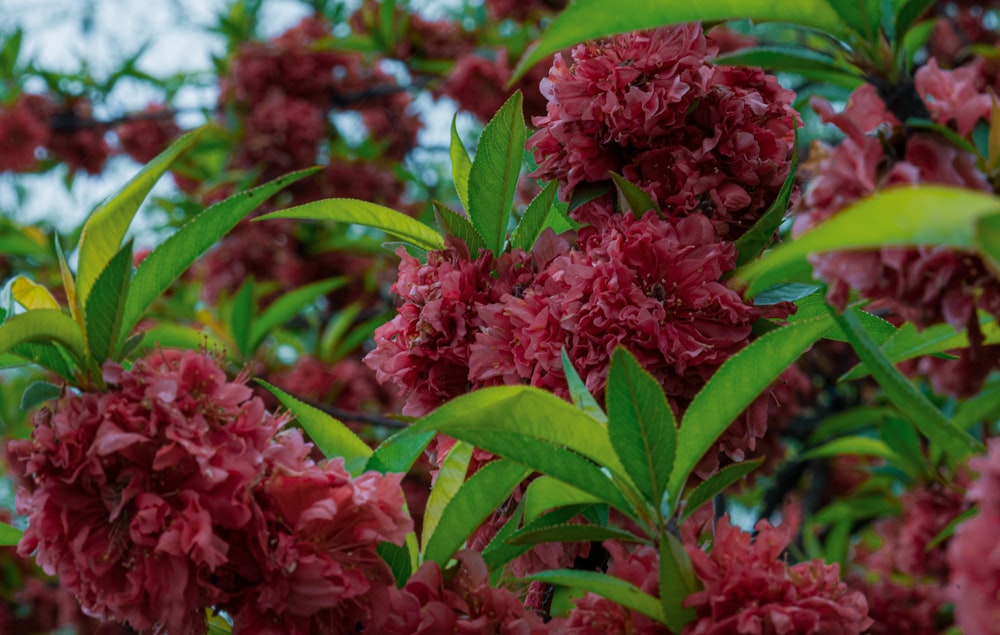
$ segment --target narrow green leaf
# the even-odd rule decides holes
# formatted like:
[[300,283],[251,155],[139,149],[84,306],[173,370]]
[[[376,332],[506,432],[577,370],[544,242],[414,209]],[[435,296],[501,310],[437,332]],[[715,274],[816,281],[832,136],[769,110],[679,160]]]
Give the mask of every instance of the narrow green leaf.
[[99,366],[106,360],[113,358],[118,339],[132,275],[132,241],[128,242],[108,263],[95,281],[85,305],[84,320],[86,327],[86,341],[91,359]]
[[790,72],[809,79],[822,78],[826,83],[853,89],[861,85],[864,81],[863,74],[856,67],[842,63],[827,55],[808,49],[783,46],[761,46],[741,49],[718,56],[711,61],[717,65],[760,67],[775,72]]
[[897,38],[902,38],[924,13],[934,4],[936,0],[910,0],[902,4],[896,16],[895,21],[896,34]]
[[250,340],[251,325],[255,311],[254,294],[254,282],[252,277],[247,277],[233,297],[229,317],[229,330],[240,356],[245,359],[251,355],[252,351],[249,346]]
[[[485,548],[482,553],[485,562],[490,570],[499,573],[504,565],[530,550],[532,545],[514,545],[507,542],[508,538],[516,533],[521,527],[521,521],[523,505],[519,505],[512,516]],[[582,505],[576,505],[557,509],[524,525],[523,530],[531,530],[567,522],[588,506]]]
[[841,315],[831,310],[831,314],[847,337],[855,351],[884,390],[890,400],[916,427],[926,437],[945,452],[954,463],[972,454],[984,451],[982,444],[947,420],[939,410],[896,369],[892,366],[861,326],[854,310],[850,309]]
[[413,572],[411,564],[412,560],[410,552],[406,545],[400,546],[387,542],[383,542],[378,545],[377,550],[378,554],[389,566],[397,586],[403,586]]
[[[888,360],[895,363],[920,356],[968,346],[967,332],[957,332],[950,324],[939,324],[918,330],[913,323],[908,322],[901,327],[887,340],[881,344],[881,351]],[[853,380],[866,376],[870,373],[864,364],[860,363],[842,376],[839,381]]]
[[22,531],[6,523],[0,522],[0,546],[7,547],[16,546],[20,540],[23,533]]
[[897,416],[891,416],[883,423],[880,429],[880,434],[886,445],[890,448],[902,459],[902,463],[896,463],[897,467],[917,478],[924,476],[929,477],[933,476],[933,469],[923,450],[921,438],[911,423]]
[[387,207],[361,200],[344,198],[330,198],[301,205],[255,218],[254,222],[278,218],[330,221],[356,224],[377,229],[394,236],[425,250],[441,249],[444,245],[442,237],[432,229],[419,221]]
[[508,499],[513,491],[531,471],[518,464],[501,458],[488,463],[471,476],[451,499],[441,515],[435,532],[425,544],[424,552],[425,560],[433,560],[443,567],[481,523],[503,503]]
[[313,173],[322,168],[312,168],[289,174],[252,189],[232,196],[227,199],[208,208],[180,228],[147,256],[139,266],[132,283],[122,324],[121,339],[126,338],[139,322],[150,305],[202,254],[237,225],[239,221],[269,198],[287,186]]
[[982,510],[978,507],[971,507],[954,518],[931,540],[926,544],[925,551],[930,552],[953,535],[958,526],[965,521],[976,516]]
[[698,591],[700,587],[694,574],[691,560],[680,541],[673,534],[665,533],[660,545],[659,589],[661,605],[665,622],[674,633],[681,633],[685,627],[696,615],[694,610],[683,606],[684,600],[692,593]]
[[518,90],[506,102],[487,125],[481,137],[470,169],[469,188],[469,217],[472,224],[484,239],[488,248],[495,254],[500,254],[503,250],[520,172],[527,134],[522,111],[523,96]]
[[438,472],[426,504],[423,527],[421,533],[425,546],[434,534],[444,509],[454,497],[465,481],[474,448],[473,446],[457,440],[445,457]]
[[134,353],[141,356],[157,348],[177,348],[194,350],[203,349],[227,353],[227,358],[231,360],[235,359],[226,343],[209,332],[182,325],[166,323],[167,324],[158,324],[146,330],[142,335],[142,339],[135,349]]
[[80,304],[86,308],[90,292],[99,274],[120,249],[122,241],[131,222],[143,201],[155,184],[177,158],[192,145],[201,133],[200,129],[184,135],[175,141],[162,153],[147,164],[120,190],[113,194],[96,208],[84,224],[79,243],[79,260],[76,284]]
[[10,349],[13,355],[50,370],[70,382],[74,382],[74,372],[69,360],[61,351],[57,344],[48,344],[43,341],[23,342],[14,346]]
[[689,475],[702,457],[713,445],[730,423],[791,364],[814,343],[832,328],[831,320],[827,315],[794,323],[763,335],[726,361],[715,373],[690,404],[682,420],[678,436],[676,458],[669,485],[671,500],[677,500]]
[[54,240],[54,245],[59,265],[61,279],[69,307],[71,316],[80,325],[81,331],[84,327],[83,312],[77,293],[75,279],[70,269],[57,234]]
[[598,182],[586,182],[578,184],[573,190],[568,205],[568,211],[572,211],[591,201],[592,201],[612,191],[612,185],[606,181]]
[[994,421],[1000,418],[1000,381],[993,381],[986,384],[976,395],[960,404],[952,418],[953,424],[962,429],[968,430],[977,423]]
[[452,168],[452,177],[459,200],[466,211],[470,210],[469,203],[469,187],[471,163],[468,153],[457,131],[457,111],[453,117],[451,128],[450,156]]
[[416,430],[412,427],[403,430],[387,439],[378,446],[369,459],[365,469],[377,471],[382,473],[397,472],[408,472],[436,434],[433,430]]
[[543,441],[522,433],[507,431],[500,432],[476,429],[459,428],[451,430],[449,434],[499,456],[506,458],[580,489],[613,507],[629,517],[636,518],[637,514],[625,496],[600,467],[577,453],[551,442]]
[[[750,295],[784,280],[785,274],[805,262],[808,256],[815,253],[851,249],[877,248],[890,245],[944,245],[968,249],[975,245],[976,220],[1000,211],[1000,198],[979,191],[943,186],[929,185],[894,187],[861,200],[815,228],[793,240],[780,245],[764,257],[737,270],[735,277],[748,282]],[[940,214],[941,209],[949,209],[949,214]]]
[[44,381],[37,381],[28,385],[22,394],[20,405],[21,410],[28,411],[33,409],[43,403],[60,397],[62,393],[62,388]]
[[327,458],[341,457],[345,458],[345,466],[353,476],[364,472],[366,464],[373,451],[352,431],[340,421],[320,410],[303,402],[277,387],[257,378],[256,381],[274,395],[294,416],[313,442]]
[[785,217],[789,204],[791,194],[794,188],[799,156],[797,147],[798,133],[796,129],[789,172],[775,200],[761,218],[742,236],[734,243],[737,250],[737,266],[742,266],[757,258],[774,236]]
[[825,0],[803,0],[793,3],[777,3],[770,0],[701,0],[697,2],[682,2],[675,0],[620,0],[614,3],[603,0],[577,0],[555,17],[536,44],[528,50],[518,63],[508,85],[516,82],[531,68],[551,55],[579,43],[616,34],[687,22],[714,22],[748,18],[757,22],[772,21],[795,24],[820,30],[837,37],[845,37],[850,30]]
[[570,570],[563,569],[547,571],[528,576],[526,580],[571,587],[594,593],[653,619],[662,624],[666,623],[662,605],[659,599],[644,592],[633,584],[619,578],[592,571]]
[[534,545],[549,542],[598,542],[608,540],[617,540],[622,542],[643,543],[644,539],[628,531],[611,527],[606,527],[584,524],[557,524],[542,528],[522,530],[507,540],[510,544],[519,545]]
[[553,209],[558,186],[557,181],[550,182],[532,199],[514,230],[510,242],[512,248],[519,248],[527,251],[531,249],[540,234],[543,230],[551,214],[558,214]]
[[322,296],[344,286],[349,280],[345,277],[330,278],[305,285],[281,296],[270,304],[251,324],[246,355],[252,355],[266,336],[274,329],[286,323]]
[[882,19],[882,0],[829,0],[829,4],[841,17],[846,24],[861,37],[863,42],[871,46],[875,45],[880,34]]
[[0,327],[0,353],[9,351],[19,344],[27,342],[36,342],[44,344],[56,342],[62,345],[81,363],[85,358],[83,335],[78,324],[70,317],[60,311],[49,309],[38,309],[9,317]]
[[976,236],[975,238],[976,246],[985,257],[991,260],[995,270],[1000,268],[1000,214],[994,214],[978,219],[976,226]]
[[607,417],[603,410],[589,391],[574,367],[564,347],[561,351],[562,366],[566,377],[570,395],[574,405],[595,420],[601,423],[607,423]]
[[630,182],[622,176],[611,171],[610,175],[616,187],[618,194],[621,207],[632,211],[635,218],[641,218],[644,214],[650,210],[655,210],[659,215],[661,211],[659,207],[652,197],[636,185]]
[[832,525],[827,533],[824,550],[825,554],[825,558],[828,563],[838,563],[842,570],[846,568],[852,521],[850,518],[841,518]]
[[519,434],[550,443],[564,446],[590,459],[601,466],[608,467],[615,476],[625,479],[625,471],[610,445],[607,428],[575,407],[551,393],[527,386],[502,386],[483,389],[456,398],[446,403],[410,428],[416,431],[434,430],[457,438],[464,431],[487,431]]
[[680,519],[683,522],[706,503],[759,467],[764,462],[765,456],[760,458],[726,466],[701,483],[687,496]]
[[894,408],[886,407],[859,406],[827,417],[817,426],[806,440],[806,445],[811,447],[819,444],[834,437],[842,435],[862,429],[879,427],[886,418],[898,413]]
[[755,297],[753,302],[755,306],[764,306],[777,304],[781,302],[795,302],[802,299],[816,294],[820,287],[818,284],[810,284],[789,282],[776,285],[765,290],[760,293]]
[[581,506],[599,503],[599,499],[589,493],[548,476],[539,476],[530,483],[524,495],[524,514],[525,522],[529,523],[540,517],[546,512],[553,509],[566,506]]
[[804,452],[800,455],[799,460],[808,460],[820,458],[830,458],[845,455],[872,456],[882,458],[891,463],[898,465],[903,463],[902,457],[891,448],[882,440],[868,437],[856,436],[845,436],[828,442],[821,446]]
[[618,347],[613,351],[607,386],[608,431],[612,445],[626,471],[650,505],[658,508],[669,479],[674,460],[677,443],[677,431],[674,416],[658,381],[641,367],[637,360],[624,348]]
[[450,209],[439,201],[433,201],[435,219],[443,234],[453,236],[462,240],[468,246],[471,256],[475,258],[478,252],[487,248],[483,239],[467,218]]

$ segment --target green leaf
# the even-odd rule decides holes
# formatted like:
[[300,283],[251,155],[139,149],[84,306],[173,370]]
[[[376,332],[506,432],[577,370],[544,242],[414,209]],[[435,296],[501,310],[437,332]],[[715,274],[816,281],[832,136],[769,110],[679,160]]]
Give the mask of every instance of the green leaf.
[[694,574],[691,560],[680,541],[673,534],[665,533],[660,545],[659,590],[661,605],[666,623],[674,633],[681,633],[685,627],[696,615],[694,609],[682,607],[684,600],[692,593],[698,591],[700,587]]
[[380,556],[389,566],[397,586],[403,586],[412,573],[411,559],[411,554],[407,546],[400,546],[387,542],[382,542],[377,547],[377,551]]
[[903,463],[902,457],[881,440],[868,437],[856,436],[845,436],[828,442],[821,446],[802,453],[798,459],[803,460],[808,460],[820,458],[830,458],[845,455],[872,456],[882,458],[893,464],[899,464]]
[[[784,280],[787,273],[801,266],[809,255],[821,252],[851,249],[877,248],[892,245],[943,245],[968,249],[975,245],[975,220],[1000,211],[1000,199],[982,192],[952,187],[927,185],[894,187],[868,197],[843,210],[825,222],[793,240],[780,245],[764,257],[737,270],[735,277],[748,282],[750,295]],[[948,214],[941,214],[942,209],[950,210]]]
[[759,467],[764,462],[765,456],[756,459],[733,464],[726,466],[698,485],[686,498],[683,512],[680,517],[681,523],[706,503],[738,481]]
[[701,0],[697,2],[686,2],[679,0],[620,0],[614,3],[603,0],[577,0],[555,17],[536,44],[528,50],[518,63],[508,85],[516,82],[531,68],[551,55],[579,43],[616,34],[687,22],[714,22],[745,18],[758,22],[775,21],[810,27],[842,38],[847,35],[849,29],[825,0],[802,0],[792,3],[777,3],[770,0]]
[[247,354],[251,356],[269,332],[287,322],[322,296],[344,286],[348,280],[345,276],[326,279],[308,284],[283,295],[270,304],[253,322],[250,330]]
[[565,569],[546,571],[528,576],[526,580],[571,587],[594,593],[653,619],[662,624],[666,623],[662,605],[659,599],[644,592],[634,585],[619,578],[597,572]]
[[0,546],[7,547],[16,546],[20,540],[23,533],[22,531],[6,523],[0,522]]
[[827,533],[824,552],[826,561],[830,563],[839,563],[841,570],[846,568],[852,523],[851,518],[842,518],[834,522]]
[[470,210],[469,203],[469,187],[471,163],[468,153],[463,144],[457,130],[457,111],[452,119],[451,132],[450,155],[452,170],[452,177],[459,200],[466,211]]
[[594,200],[612,191],[612,185],[605,181],[598,182],[584,182],[579,184],[573,189],[568,206],[568,211],[574,210],[589,202]]
[[503,250],[520,172],[527,134],[522,111],[523,98],[518,90],[506,102],[487,125],[481,137],[471,166],[469,184],[469,217],[472,224],[484,239],[487,247],[495,254],[500,254]]
[[553,209],[558,186],[558,182],[552,181],[547,184],[532,200],[526,209],[524,214],[513,231],[510,242],[512,248],[518,248],[529,251],[545,227],[551,214],[558,214]]
[[809,79],[821,78],[826,83],[853,89],[864,83],[864,77],[856,67],[844,64],[827,55],[808,49],[783,46],[761,46],[741,49],[718,56],[711,61],[717,65],[760,67],[772,71],[793,73]]
[[294,416],[313,442],[327,458],[344,457],[346,469],[355,476],[363,472],[372,451],[357,435],[338,420],[322,411],[297,399],[279,388],[259,379],[255,380],[274,395]]
[[756,296],[753,303],[756,306],[764,306],[777,304],[781,302],[794,302],[813,295],[820,289],[819,285],[790,282],[776,285],[763,291]]
[[130,240],[108,263],[94,283],[85,305],[84,320],[86,327],[87,345],[91,359],[99,366],[106,360],[114,357],[114,351],[117,345],[132,275],[132,243]]
[[874,46],[877,42],[882,22],[882,0],[829,0],[829,4],[841,17],[862,39],[864,43]]
[[976,246],[983,255],[992,261],[994,270],[1000,268],[1000,214],[994,214],[978,219],[976,226],[976,233],[975,240]]
[[741,266],[757,258],[774,236],[783,220],[788,209],[791,194],[794,188],[799,156],[797,147],[798,133],[796,129],[789,172],[775,200],[761,218],[742,236],[734,243],[737,250],[737,266]]
[[80,304],[86,307],[91,290],[99,274],[119,251],[124,237],[130,224],[141,204],[155,184],[177,158],[192,145],[201,133],[200,129],[184,135],[175,141],[162,153],[147,164],[120,190],[112,195],[96,208],[84,225],[79,242],[79,260],[76,284]]
[[526,522],[531,522],[540,517],[546,512],[552,509],[567,506],[574,506],[578,507],[600,502],[598,498],[589,493],[548,476],[543,475],[536,478],[529,484],[524,496],[524,517]]
[[12,353],[23,360],[27,360],[39,366],[50,370],[70,382],[74,381],[74,373],[67,356],[63,354],[57,344],[48,344],[40,342],[23,342],[10,349]]
[[[521,503],[511,517],[483,550],[482,555],[489,569],[499,573],[503,566],[531,549],[531,545],[514,545],[505,541],[519,530],[523,507]],[[564,523],[580,513],[587,505],[576,505],[557,509],[524,525],[523,530],[531,530]]]
[[519,532],[507,540],[510,544],[519,545],[534,545],[549,542],[596,542],[608,540],[615,540],[634,543],[644,543],[644,539],[628,531],[611,527],[606,527],[584,524],[558,524],[536,529],[526,529]]
[[479,251],[486,249],[486,244],[483,239],[467,218],[450,209],[438,201],[433,201],[435,219],[443,234],[459,238],[467,245],[471,256],[475,258]]
[[965,521],[976,516],[982,510],[978,507],[971,507],[954,518],[931,540],[926,544],[925,551],[929,552],[952,536],[959,525]]
[[694,398],[683,417],[678,436],[677,455],[670,481],[669,489],[672,500],[677,500],[687,478],[704,454],[711,448],[722,433],[750,403],[770,385],[779,375],[814,343],[831,329],[831,320],[827,315],[800,321],[764,334],[730,358],[718,369],[705,386]]
[[77,295],[76,284],[74,277],[70,269],[57,234],[54,239],[54,245],[59,265],[61,279],[72,317],[80,325],[81,331],[84,327],[82,309]]
[[403,430],[387,439],[378,446],[369,459],[365,469],[377,471],[382,473],[395,472],[408,472],[436,434],[433,430],[416,430],[412,427]]
[[988,383],[974,396],[958,406],[952,419],[953,424],[960,428],[967,430],[979,422],[986,422],[995,421],[1000,415],[1000,381],[994,381]]
[[858,356],[867,366],[890,400],[915,426],[918,430],[934,444],[940,447],[954,463],[970,455],[984,451],[983,445],[947,420],[942,413],[893,366],[863,329],[854,310],[850,309],[840,316],[831,309],[830,313],[847,337]]
[[252,277],[247,277],[232,299],[231,309],[229,317],[229,330],[240,356],[245,359],[253,353],[250,347],[250,338],[251,324],[255,310],[254,295],[254,282]]
[[85,358],[83,335],[78,324],[68,315],[53,309],[37,309],[9,317],[0,327],[0,353],[8,352],[18,345],[27,342],[35,342],[46,344],[57,342],[62,345],[81,363]]
[[142,335],[142,340],[135,349],[135,353],[140,356],[158,348],[178,348],[194,350],[203,349],[218,351],[226,351],[227,344],[207,331],[203,331],[187,326],[167,323],[156,325],[146,330]]
[[896,37],[900,39],[935,2],[935,0],[907,0],[901,7],[897,13],[895,20]]
[[531,471],[518,464],[501,458],[488,463],[470,477],[451,499],[442,513],[435,532],[427,541],[424,548],[425,560],[433,560],[443,567],[481,523],[503,503],[508,499],[512,492]]
[[343,198],[332,198],[313,202],[257,217],[254,222],[278,218],[331,221],[356,224],[377,229],[425,250],[441,249],[444,245],[442,237],[431,228],[412,218],[389,208],[365,201]]
[[180,228],[146,257],[139,266],[133,279],[125,310],[120,339],[126,338],[139,322],[150,305],[202,254],[233,228],[249,213],[286,186],[314,173],[321,168],[313,168],[292,173],[250,190],[232,196],[227,199],[208,208]]
[[[965,332],[957,332],[950,324],[939,324],[918,330],[913,323],[908,322],[901,327],[887,340],[881,346],[882,354],[894,364],[915,357],[968,346],[968,338]],[[852,380],[867,376],[869,372],[866,366],[862,363],[857,365],[841,377],[840,381]]]
[[570,395],[574,405],[595,420],[601,423],[607,423],[607,417],[602,409],[590,392],[572,364],[564,347],[561,351],[562,366],[566,377]]
[[668,483],[677,445],[677,431],[674,416],[658,381],[641,367],[637,360],[624,348],[618,347],[613,351],[607,386],[608,431],[612,445],[626,471],[650,505],[658,509]]
[[435,478],[434,483],[427,501],[424,516],[424,522],[421,535],[426,546],[433,535],[444,510],[457,493],[465,481],[474,448],[473,446],[457,440],[445,457]]
[[887,417],[897,414],[895,408],[883,407],[879,408],[868,406],[858,406],[827,417],[815,428],[805,442],[807,446],[813,446],[831,438],[866,428],[879,427]]
[[60,397],[62,393],[62,388],[44,381],[37,381],[28,385],[22,394],[20,405],[21,410],[28,411],[43,403]]
[[568,448],[609,469],[613,475],[625,479],[625,471],[610,445],[607,428],[575,407],[551,393],[527,386],[502,386],[487,388],[460,396],[446,403],[415,424],[411,429],[418,431],[432,430],[455,437],[466,436],[469,431],[480,431],[518,434]]
[[650,210],[655,210],[658,214],[662,213],[659,207],[652,197],[636,185],[630,182],[622,176],[610,171],[610,175],[616,187],[618,193],[620,206],[631,210],[636,218],[641,218],[644,214]]

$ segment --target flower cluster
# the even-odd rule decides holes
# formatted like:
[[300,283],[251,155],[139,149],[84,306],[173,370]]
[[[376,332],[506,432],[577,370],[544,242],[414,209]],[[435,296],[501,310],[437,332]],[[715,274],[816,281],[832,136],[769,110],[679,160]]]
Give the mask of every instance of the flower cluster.
[[135,630],[157,629],[170,634],[205,633],[205,608],[215,606],[233,615],[237,633],[266,632],[265,625],[286,633],[311,633],[309,624],[346,624],[345,631],[370,618],[371,589],[391,585],[391,574],[374,549],[383,540],[400,544],[413,525],[404,511],[398,477],[368,473],[352,479],[339,459],[318,466],[307,458],[311,449],[297,430],[279,431],[285,420],[270,414],[243,381],[230,382],[212,358],[202,353],[163,350],[135,363],[129,371],[108,361],[103,378],[110,388],[104,393],[65,393],[55,406],[35,414],[32,439],[12,442],[8,448],[19,480],[18,511],[30,520],[18,551],[25,555],[35,552],[38,563],[75,595],[89,615],[128,623]]
[[793,93],[780,87],[775,78],[759,69],[716,67],[709,61],[717,50],[698,23],[621,35],[604,41],[580,45],[572,50],[572,62],[557,55],[548,77],[542,83],[542,91],[549,102],[546,115],[533,120],[539,131],[528,141],[539,167],[534,176],[559,180],[564,201],[580,183],[609,181],[611,171],[621,174],[647,191],[671,217],[700,213],[710,217],[719,236],[732,240],[744,233],[771,204],[788,173],[798,117],[791,105]]

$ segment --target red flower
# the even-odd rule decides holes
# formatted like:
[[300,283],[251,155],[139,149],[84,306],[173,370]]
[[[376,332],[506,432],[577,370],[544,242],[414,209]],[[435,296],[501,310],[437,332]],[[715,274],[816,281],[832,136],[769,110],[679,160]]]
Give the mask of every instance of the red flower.
[[172,113],[166,112],[161,104],[150,104],[144,113],[133,119],[119,125],[115,129],[115,133],[122,148],[130,157],[141,163],[147,163],[166,148],[171,141],[180,134],[180,130],[174,120]]
[[39,95],[21,94],[10,110],[0,110],[0,172],[5,171],[25,172],[32,169],[37,162],[36,155],[37,150],[46,144],[49,138],[49,114],[51,107],[46,98]]

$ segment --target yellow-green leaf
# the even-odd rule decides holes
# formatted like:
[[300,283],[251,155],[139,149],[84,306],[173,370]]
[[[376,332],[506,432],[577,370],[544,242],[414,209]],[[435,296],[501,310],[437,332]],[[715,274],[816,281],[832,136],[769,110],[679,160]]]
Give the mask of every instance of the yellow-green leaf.
[[11,286],[11,293],[14,299],[25,308],[30,310],[37,309],[52,309],[59,310],[59,304],[48,290],[44,287],[23,276],[17,276]]

